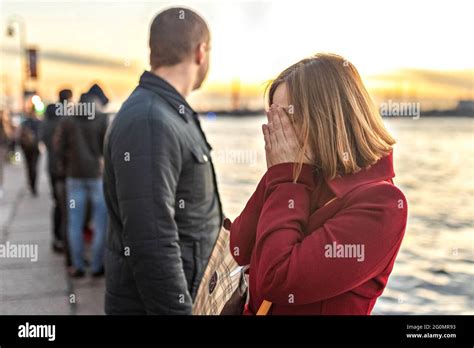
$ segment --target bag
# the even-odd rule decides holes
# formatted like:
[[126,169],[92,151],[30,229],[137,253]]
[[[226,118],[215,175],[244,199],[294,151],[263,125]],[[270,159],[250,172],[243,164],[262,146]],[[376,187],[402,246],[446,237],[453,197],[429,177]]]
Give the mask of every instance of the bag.
[[232,256],[229,248],[230,238],[230,232],[222,226],[213,249],[195,298],[193,309],[193,315],[242,315],[247,298],[247,291],[248,287],[245,272],[248,267],[239,266]]
[[[248,296],[248,284],[246,272],[249,266],[239,266],[231,255],[229,246],[230,240],[230,233],[226,228],[222,227],[220,231],[215,245],[211,254],[210,259],[205,271],[196,296],[193,308],[193,315],[242,315]],[[258,316],[263,316],[268,314],[272,306],[272,302],[263,300],[256,314]],[[324,206],[337,199],[337,196],[329,200]]]

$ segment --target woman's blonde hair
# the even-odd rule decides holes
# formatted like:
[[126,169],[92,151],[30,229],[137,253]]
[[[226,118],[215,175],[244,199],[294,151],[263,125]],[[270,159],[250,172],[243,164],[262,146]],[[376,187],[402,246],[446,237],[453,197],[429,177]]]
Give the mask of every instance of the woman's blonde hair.
[[301,170],[307,149],[311,148],[315,156],[312,160],[319,173],[328,179],[356,172],[361,169],[368,167],[391,152],[392,146],[395,142],[384,126],[382,120],[361,80],[359,73],[352,64],[339,55],[319,53],[312,57],[304,59],[286,69],[269,85],[268,99],[270,106],[273,102],[273,97],[278,86],[285,83],[290,103],[289,113],[294,123],[298,125],[302,145],[297,166],[295,166],[294,176],[296,180]]

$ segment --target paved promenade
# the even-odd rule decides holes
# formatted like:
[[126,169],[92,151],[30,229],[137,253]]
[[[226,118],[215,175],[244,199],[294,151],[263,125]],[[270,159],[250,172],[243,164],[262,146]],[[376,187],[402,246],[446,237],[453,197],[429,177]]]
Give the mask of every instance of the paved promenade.
[[66,272],[63,254],[54,254],[51,248],[50,208],[51,204],[50,191],[44,163],[44,156],[41,157],[39,184],[39,197],[33,198],[26,189],[26,182],[23,164],[7,165],[5,171],[4,197],[0,201],[0,245],[19,245],[30,244],[37,247],[37,260],[32,262],[30,258],[0,257],[0,314],[25,314],[66,315],[103,314],[104,288],[104,279],[94,279],[89,276],[82,279],[76,280],[69,278]]

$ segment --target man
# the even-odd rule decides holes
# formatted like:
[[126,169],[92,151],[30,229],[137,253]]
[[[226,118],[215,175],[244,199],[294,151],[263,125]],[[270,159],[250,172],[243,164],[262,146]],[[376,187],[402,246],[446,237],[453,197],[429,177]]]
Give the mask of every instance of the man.
[[105,193],[110,222],[106,256],[106,298],[105,309],[107,314],[192,314],[192,303],[216,239],[222,218],[221,207],[209,145],[201,128],[197,115],[185,100],[191,91],[199,88],[208,73],[210,38],[208,27],[201,17],[191,10],[182,8],[172,8],[158,14],[152,22],[149,39],[151,71],[143,72],[138,86],[123,105],[109,129],[104,150],[105,166],[104,177]]
[[[107,223],[107,212],[103,192],[102,174],[103,166],[103,142],[108,124],[107,117],[102,111],[108,100],[99,85],[94,85],[87,93],[82,95],[79,102],[75,107],[74,115],[64,115],[59,127],[59,131],[55,146],[61,170],[65,171],[66,179],[66,188],[68,212],[68,242],[73,266],[69,270],[72,277],[79,278],[85,276],[84,243],[83,226],[88,202],[91,202],[94,231],[92,243],[92,254],[91,271],[93,277],[100,277],[104,275],[104,262],[105,238]],[[70,108],[62,108],[64,112]]]
[[[59,172],[56,153],[53,148],[53,138],[61,119],[56,111],[60,106],[56,104],[49,104],[46,109],[44,122],[43,120],[40,134],[41,140],[45,145],[48,155],[48,171],[53,201],[52,218],[52,226],[53,238],[52,249],[56,252],[61,252],[65,250],[66,234],[66,228],[67,216],[65,190],[65,180],[64,173]],[[58,104],[62,105],[71,103],[72,97],[72,91],[69,89],[64,89],[59,92],[59,97]]]
[[39,144],[39,134],[41,123],[36,114],[33,103],[32,103],[31,99],[27,101],[25,120],[21,123],[20,136],[20,145],[24,155],[25,161],[28,185],[32,196],[37,197],[37,167],[40,155]]

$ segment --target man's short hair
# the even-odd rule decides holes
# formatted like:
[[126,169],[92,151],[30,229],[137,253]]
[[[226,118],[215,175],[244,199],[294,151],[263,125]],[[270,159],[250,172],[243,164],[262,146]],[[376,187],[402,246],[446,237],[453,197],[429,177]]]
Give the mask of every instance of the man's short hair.
[[69,89],[61,89],[63,90],[59,91],[59,99],[61,102],[67,100],[71,99],[73,94],[72,95],[72,91]]
[[154,69],[164,66],[172,66],[182,62],[192,54],[200,43],[205,42],[209,42],[210,36],[209,30],[207,25],[203,18],[193,11],[185,8],[178,7],[171,8],[159,13],[154,19],[151,25],[149,42],[150,52],[150,66]]

